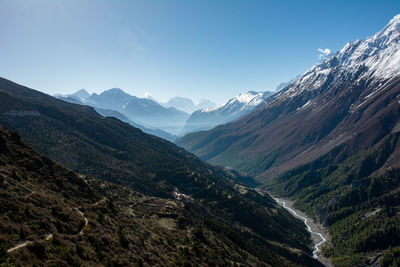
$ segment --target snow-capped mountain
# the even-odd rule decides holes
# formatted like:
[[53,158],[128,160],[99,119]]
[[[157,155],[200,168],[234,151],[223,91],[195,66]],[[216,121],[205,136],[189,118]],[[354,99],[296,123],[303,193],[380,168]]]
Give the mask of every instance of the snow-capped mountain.
[[185,112],[189,114],[193,113],[194,111],[199,110],[206,108],[211,108],[216,106],[216,104],[206,99],[201,99],[197,105],[193,103],[192,99],[181,97],[174,97],[170,99],[169,99],[167,103],[162,103],[161,105],[168,108],[169,107],[173,107],[177,109]]
[[65,99],[70,98],[71,101],[68,102],[71,102],[72,100],[73,99],[79,102],[84,102],[90,95],[85,89],[81,89],[76,92],[72,94],[63,95],[59,94],[55,94],[54,97],[61,98],[61,99]]
[[197,110],[201,110],[207,108],[212,108],[216,106],[216,103],[213,102],[207,99],[201,99],[197,105],[197,107],[196,105]]
[[[192,133],[178,140],[177,143],[206,160],[222,165],[234,167],[257,176],[261,179],[270,177],[315,159],[340,146],[342,151],[334,160],[343,159],[378,143],[400,129],[400,15],[397,15],[379,32],[365,40],[359,40],[347,44],[339,51],[311,68],[289,85],[273,95],[272,101],[241,119],[206,132]],[[392,156],[391,166],[400,166],[399,156]]]
[[[310,91],[317,90],[333,76],[337,77],[336,83],[344,80],[355,79],[355,82],[367,79],[387,79],[400,74],[400,15],[397,15],[380,31],[373,36],[363,40],[357,40],[351,43],[347,43],[343,48],[322,62],[312,67],[296,81],[290,89],[283,92],[276,99],[290,98],[300,94],[305,90]],[[353,75],[353,77],[349,77],[344,74],[348,73]]]
[[132,101],[136,100],[136,97],[126,93],[122,90],[118,88],[113,88],[103,92],[100,94],[94,93],[87,98],[83,103],[96,107],[106,109],[114,110],[122,112],[125,106]]
[[90,95],[85,89],[81,89],[79,90],[73,94],[69,96],[73,96],[78,98],[79,99],[83,100],[89,97]]
[[268,97],[272,94],[269,92],[262,92],[248,91],[237,96],[229,100],[225,103],[221,105],[211,108],[207,108],[200,110],[196,111],[190,115],[186,122],[183,132],[185,133],[202,130],[207,130],[212,128],[218,125],[227,123],[235,120],[247,114],[261,106],[269,102]]
[[173,97],[167,101],[167,103],[162,104],[165,108],[173,107],[177,109],[185,112],[189,114],[190,114],[196,110],[197,108],[196,106],[191,99],[182,97]]
[[144,98],[147,99],[153,100],[155,102],[159,103],[159,101],[158,101],[149,93],[145,93]]
[[[78,95],[82,96],[86,95],[81,90],[73,94],[64,96],[57,95],[57,97],[66,101],[75,103],[88,105],[100,109],[118,111],[135,123],[143,126],[142,129],[160,129],[172,134],[178,134],[182,129],[186,120],[189,115],[172,107],[170,108],[165,108],[158,103],[148,98],[139,98],[129,94],[118,88],[113,88],[98,94],[94,93],[84,98],[82,97],[78,97]],[[165,133],[163,133],[160,137],[166,137]]]
[[302,76],[300,75],[298,75],[292,79],[291,80],[287,82],[283,82],[278,85],[275,89],[274,92],[276,92],[280,91],[286,87],[294,83],[294,81],[295,81],[300,77]]

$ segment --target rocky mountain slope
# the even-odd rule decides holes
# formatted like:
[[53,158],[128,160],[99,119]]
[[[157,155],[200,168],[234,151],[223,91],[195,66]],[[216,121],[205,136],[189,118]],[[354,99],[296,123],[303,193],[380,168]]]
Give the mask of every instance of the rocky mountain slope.
[[258,176],[258,180],[265,182],[264,188],[276,194],[294,199],[294,205],[326,226],[331,238],[323,250],[324,255],[331,258],[335,266],[396,266],[400,261],[400,183],[400,148],[399,144],[400,112],[400,15],[397,15],[379,32],[363,41],[359,40],[348,44],[340,51],[313,67],[277,95],[271,103],[236,122],[217,127],[211,131],[187,135],[177,142],[203,158],[227,166],[234,166],[241,170]]
[[279,195],[296,199],[295,206],[319,221],[329,229],[330,239],[328,245],[323,248],[323,254],[332,259],[336,266],[378,266],[372,263],[380,263],[380,266],[396,266],[400,260],[400,169],[392,166],[398,166],[400,149],[399,142],[399,132],[393,132],[384,138],[376,145],[368,149],[361,151],[338,164],[335,159],[337,155],[343,152],[344,146],[340,146],[318,159],[302,166],[288,171],[266,184],[265,188]]
[[400,48],[400,17],[396,15],[384,29],[368,39],[347,44],[343,49],[324,61],[314,66],[292,84],[274,96],[274,100],[266,106],[233,123],[217,127],[211,131],[190,134],[178,140],[177,144],[182,146],[204,159],[221,165],[234,167],[251,174],[258,175],[261,180],[273,176],[322,156],[338,145],[347,143],[347,150],[340,155],[342,159],[375,144],[394,129],[400,119],[398,110],[399,106],[398,97],[400,86]]
[[251,189],[233,182],[250,180],[250,178],[231,171],[206,164],[193,155],[165,140],[148,135],[133,127],[114,118],[102,117],[91,107],[67,103],[1,78],[0,83],[0,123],[19,132],[24,140],[47,156],[60,162],[80,174],[93,176],[125,186],[149,197],[160,197],[168,199],[186,201],[185,210],[190,210],[190,214],[217,233],[221,233],[242,250],[248,251],[261,261],[271,264],[298,264],[302,265],[317,264],[310,256],[309,237],[302,223],[277,206],[270,197],[262,195]]

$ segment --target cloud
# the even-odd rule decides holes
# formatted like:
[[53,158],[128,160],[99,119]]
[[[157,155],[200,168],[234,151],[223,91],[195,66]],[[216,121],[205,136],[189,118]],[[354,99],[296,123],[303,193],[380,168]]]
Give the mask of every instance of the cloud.
[[318,52],[320,52],[319,58],[323,58],[328,56],[331,52],[332,51],[328,48],[323,49],[319,48],[318,47]]

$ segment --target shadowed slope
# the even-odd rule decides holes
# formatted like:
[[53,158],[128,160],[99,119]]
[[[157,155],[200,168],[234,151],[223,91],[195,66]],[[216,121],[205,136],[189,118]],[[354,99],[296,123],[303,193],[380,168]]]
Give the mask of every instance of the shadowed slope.
[[48,156],[66,165],[79,173],[92,175],[124,185],[151,196],[163,197],[172,199],[183,194],[190,196],[188,205],[197,218],[201,218],[214,231],[225,233],[232,241],[243,249],[250,248],[258,251],[257,255],[267,261],[276,254],[299,263],[312,262],[311,258],[299,250],[292,252],[286,246],[308,251],[309,236],[300,222],[278,207],[271,198],[259,194],[253,190],[234,184],[232,180],[250,178],[240,177],[237,173],[208,165],[184,150],[162,139],[145,134],[129,125],[113,118],[105,118],[98,115],[92,108],[63,102],[41,93],[2,79],[0,83],[1,105],[0,122],[15,130],[18,130],[27,142]]

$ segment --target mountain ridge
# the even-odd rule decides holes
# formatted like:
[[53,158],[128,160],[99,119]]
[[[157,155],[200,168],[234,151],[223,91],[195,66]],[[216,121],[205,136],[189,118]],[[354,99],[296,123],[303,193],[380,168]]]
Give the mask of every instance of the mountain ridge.
[[94,109],[101,115],[105,117],[114,117],[133,126],[133,127],[137,128],[141,130],[145,133],[160,137],[164,139],[172,142],[173,141],[178,137],[174,135],[172,135],[162,130],[158,129],[150,129],[143,126],[139,124],[134,122],[121,113],[117,111],[98,108]]
[[273,94],[267,91],[263,92],[248,91],[228,100],[226,103],[212,108],[207,108],[193,112],[188,118],[183,129],[183,133],[188,133],[198,131],[208,130],[222,124],[228,123],[242,117],[265,104],[269,101],[269,96]]
[[[56,95],[58,98],[77,104],[82,104],[92,106],[101,109],[113,110],[121,113],[135,123],[142,126],[143,130],[150,133],[165,138],[166,136],[169,141],[174,139],[174,134],[178,134],[183,126],[188,114],[173,107],[165,108],[154,100],[147,98],[139,98],[129,94],[118,88],[112,88],[99,93],[101,94],[94,93],[84,98],[75,96],[79,91],[73,94],[64,96]],[[146,129],[156,130],[159,129],[167,133],[162,133],[155,131],[150,132]]]
[[400,16],[396,16],[381,31],[363,41],[350,42],[341,50],[309,69],[291,85],[282,89],[270,103],[237,121],[202,132],[189,134],[176,142],[204,159],[217,164],[234,167],[257,178],[259,182],[264,183],[263,188],[279,196],[289,198],[294,202],[294,206],[327,227],[330,237],[322,249],[323,255],[331,259],[335,266],[396,266],[400,260],[399,236],[400,232],[399,202],[400,152],[399,140],[400,110]]
[[[358,134],[366,136],[364,148],[377,143],[374,139],[389,132],[388,125],[381,128],[379,119],[369,120],[367,116],[363,117],[367,111],[372,118],[380,116],[387,122],[390,116],[394,123],[399,120],[395,108],[398,85],[399,63],[396,69],[397,74],[389,79],[378,75],[385,66],[394,67],[386,64],[391,57],[396,63],[400,56],[398,47],[399,37],[397,19],[391,21],[385,28],[372,37],[356,42],[352,45],[347,45],[339,52],[308,70],[292,84],[274,95],[274,101],[235,122],[220,126],[208,132],[190,134],[177,140],[176,143],[195,153],[204,159],[220,165],[235,167],[252,175],[259,175],[261,179],[273,176],[323,155],[336,146],[349,139],[357,142],[353,133],[357,127]],[[377,128],[370,135],[361,125],[361,121],[371,129]],[[385,107],[388,111],[387,118],[376,113]],[[381,50],[376,48],[381,44],[385,44]],[[377,42],[377,36],[381,37],[381,42]],[[358,124],[354,127],[353,122]],[[385,42],[390,39],[390,43]]]
[[[181,196],[189,196],[188,204],[196,214],[203,214],[208,226],[215,230],[229,235],[243,249],[247,248],[256,251],[257,243],[262,244],[257,255],[267,261],[277,253],[281,257],[301,263],[314,261],[310,258],[309,237],[302,222],[292,217],[280,208],[270,197],[261,195],[256,191],[233,182],[237,179],[248,180],[252,178],[221,168],[212,166],[203,162],[193,155],[165,140],[148,135],[133,127],[114,118],[102,117],[91,107],[68,103],[0,78],[0,123],[19,132],[25,141],[46,155],[83,175],[93,176],[119,184],[151,197],[175,199]],[[241,231],[231,231],[236,224]],[[290,252],[290,248],[294,248],[297,253]],[[278,208],[279,212],[272,212]]]
[[[0,126],[0,204],[0,228],[2,232],[0,243],[0,263],[13,266],[27,266],[32,264],[50,266],[65,266],[94,265],[98,266],[155,265],[169,264],[174,265],[202,264],[209,265],[225,265],[232,261],[238,264],[258,264],[266,267],[268,263],[279,266],[297,266],[296,261],[303,261],[304,265],[315,262],[311,258],[288,253],[282,253],[282,248],[261,239],[243,242],[247,237],[235,226],[227,226],[196,209],[195,205],[178,200],[149,197],[141,194],[129,188],[117,185],[92,177],[76,174],[48,158],[41,155],[22,142],[18,134]],[[258,252],[260,244],[264,245],[263,254]],[[226,230],[237,231],[236,235],[229,234]],[[180,246],[185,246],[187,250],[181,251]]]

